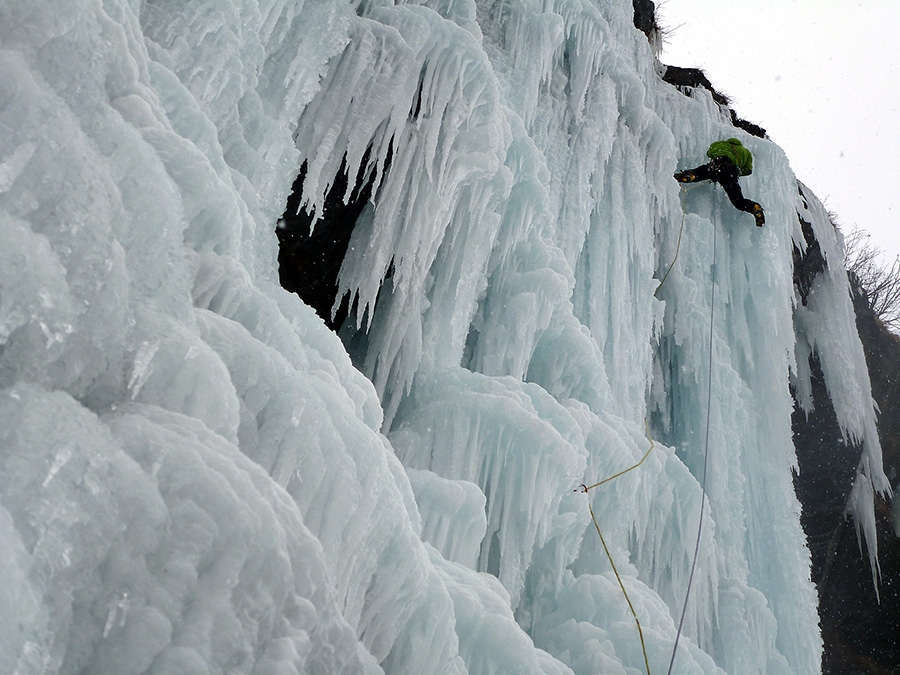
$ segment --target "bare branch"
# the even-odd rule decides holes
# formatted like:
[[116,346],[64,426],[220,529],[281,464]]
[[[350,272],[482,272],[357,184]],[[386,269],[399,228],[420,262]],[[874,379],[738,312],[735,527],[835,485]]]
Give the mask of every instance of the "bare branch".
[[855,227],[845,238],[845,253],[844,266],[857,283],[873,313],[889,328],[895,331],[900,330],[900,259],[895,259],[889,266],[882,262],[883,251],[870,241],[870,235],[859,227]]

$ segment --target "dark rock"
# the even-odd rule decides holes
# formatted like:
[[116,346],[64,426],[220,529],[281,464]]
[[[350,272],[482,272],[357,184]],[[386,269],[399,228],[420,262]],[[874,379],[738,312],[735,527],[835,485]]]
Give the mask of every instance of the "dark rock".
[[633,0],[634,15],[633,20],[635,27],[642,31],[648,38],[652,44],[658,35],[659,29],[656,19],[655,9],[655,3],[651,0]]
[[710,92],[715,102],[726,107],[730,102],[727,97],[716,90],[701,68],[688,68],[677,66],[667,66],[663,76],[663,80],[668,83],[679,88],[703,88]]
[[737,116],[734,110],[730,108],[731,121],[734,126],[741,129],[754,136],[761,138],[768,139],[767,131],[760,126]]
[[[366,178],[357,175],[356,188],[347,196],[348,176],[343,165],[326,196],[324,208],[315,224],[313,215],[301,208],[306,167],[305,163],[295,181],[283,215],[278,224],[280,284],[287,290],[298,294],[306,304],[310,305],[332,330],[338,330],[345,320],[350,309],[346,298],[335,308],[338,291],[338,277],[357,220],[371,198],[374,176]],[[362,166],[367,166],[364,158]]]
[[815,237],[811,224],[805,220],[798,214],[798,219],[800,223],[806,244],[806,250],[801,252],[800,248],[795,246],[793,250],[793,274],[794,284],[798,291],[803,305],[805,305],[815,277],[826,269],[827,265],[821,250],[820,244]]
[[[823,671],[825,675],[842,675],[858,672],[886,675],[900,673],[900,543],[893,531],[890,505],[879,497],[876,502],[876,526],[881,576],[877,595],[867,554],[862,551],[854,528],[846,516],[846,503],[859,459],[859,451],[846,445],[840,436],[836,418],[825,390],[817,360],[813,356],[813,400],[816,408],[808,418],[798,409],[793,414],[793,428],[800,472],[795,478],[795,487],[803,508],[801,521],[808,538],[812,561],[812,579],[818,588],[820,624],[824,642]],[[886,329],[868,305],[857,287],[853,294],[857,326],[865,353],[875,401],[879,410],[878,429],[883,451],[885,471],[894,485],[900,473],[900,338]]]
[[702,69],[696,68],[688,68],[677,66],[666,66],[662,77],[664,81],[674,86],[690,97],[691,90],[701,88],[709,91],[716,103],[728,109],[732,123],[735,127],[740,128],[752,135],[762,138],[768,138],[766,130],[760,126],[738,117],[734,110],[730,108],[730,101],[727,96],[716,90]]

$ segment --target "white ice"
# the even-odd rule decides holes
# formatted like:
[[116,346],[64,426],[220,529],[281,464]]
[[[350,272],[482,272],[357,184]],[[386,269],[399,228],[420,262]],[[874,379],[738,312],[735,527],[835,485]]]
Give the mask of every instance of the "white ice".
[[[0,5],[0,543],[0,673],[642,673],[646,667],[635,624],[589,516],[588,498],[640,621],[652,673],[665,672],[671,656],[697,535],[709,419],[707,499],[697,567],[674,669],[678,673],[816,673],[822,656],[815,595],[792,479],[791,393],[808,391],[808,355],[817,352],[842,429],[864,449],[850,507],[875,562],[873,493],[886,491],[868,378],[840,260],[842,243],[817,198],[799,185],[779,147],[734,128],[706,91],[686,96],[660,80],[655,57],[626,0],[305,0],[45,0],[11,0]],[[318,214],[341,166],[375,178],[375,196],[356,226],[339,282],[361,310],[345,331],[353,356],[307,305],[278,286],[276,223],[302,162],[306,162],[305,207]],[[754,152],[755,170],[742,187],[766,207],[768,223],[760,230],[711,184],[681,192],[671,173],[703,162],[710,141],[736,135]],[[829,264],[803,306],[792,286],[792,248],[804,246],[797,213],[812,224]],[[632,466],[652,447],[642,466],[584,496],[575,489]]]

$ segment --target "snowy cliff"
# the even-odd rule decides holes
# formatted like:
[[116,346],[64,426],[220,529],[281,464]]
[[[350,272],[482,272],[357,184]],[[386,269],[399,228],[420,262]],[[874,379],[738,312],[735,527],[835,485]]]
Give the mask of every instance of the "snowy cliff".
[[[659,79],[659,66],[627,0],[206,0],[187,3],[170,0],[13,1],[0,4],[0,542],[0,673],[638,673],[667,671],[688,596],[673,673],[816,673],[822,652],[809,559],[792,485],[791,390],[809,402],[809,355],[817,353],[842,430],[863,447],[851,511],[871,543],[873,492],[886,490],[868,378],[841,261],[841,241],[818,200],[799,185],[779,147],[732,127],[729,114],[701,89],[687,96]],[[309,305],[279,287],[276,224],[302,166],[302,207],[327,229],[331,187],[350,175],[345,202],[368,185],[340,270],[335,309],[346,294],[351,312],[335,335]],[[754,152],[756,170],[742,185],[768,212],[761,230],[710,184],[681,192],[671,173],[703,162],[709,141],[736,135]],[[800,219],[810,224],[827,264],[802,300],[793,283],[792,250],[806,247]],[[586,494],[575,490],[634,465],[652,447],[642,466]],[[603,546],[607,546],[642,629],[642,640]]]

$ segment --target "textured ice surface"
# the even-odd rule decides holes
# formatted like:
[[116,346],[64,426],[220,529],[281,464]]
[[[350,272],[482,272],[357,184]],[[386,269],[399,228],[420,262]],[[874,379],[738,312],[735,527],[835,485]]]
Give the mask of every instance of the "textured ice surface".
[[[627,0],[422,0],[10,1],[0,4],[0,590],[0,673],[639,673],[645,666],[634,623],[589,517],[588,497],[640,620],[653,673],[666,670],[686,589],[700,509],[707,414],[711,423],[704,535],[674,671],[682,673],[816,673],[821,659],[815,595],[794,491],[790,384],[805,392],[808,354],[817,352],[843,430],[864,447],[851,510],[874,553],[872,493],[886,490],[866,369],[840,262],[841,242],[819,201],[797,183],[780,148],[730,127],[727,115],[701,90],[687,97],[664,83]],[[337,339],[309,307],[277,286],[275,224],[303,161],[305,207],[319,214],[340,169],[374,179],[373,198],[356,225],[339,282],[359,307]],[[756,169],[743,188],[766,207],[768,223],[761,231],[710,184],[680,192],[671,172],[703,161],[710,140],[738,135],[754,153]],[[792,286],[791,251],[804,243],[797,215],[811,223],[829,264],[802,306]],[[573,490],[634,465],[653,446],[643,466],[585,496]],[[655,298],[683,228],[677,262]]]

